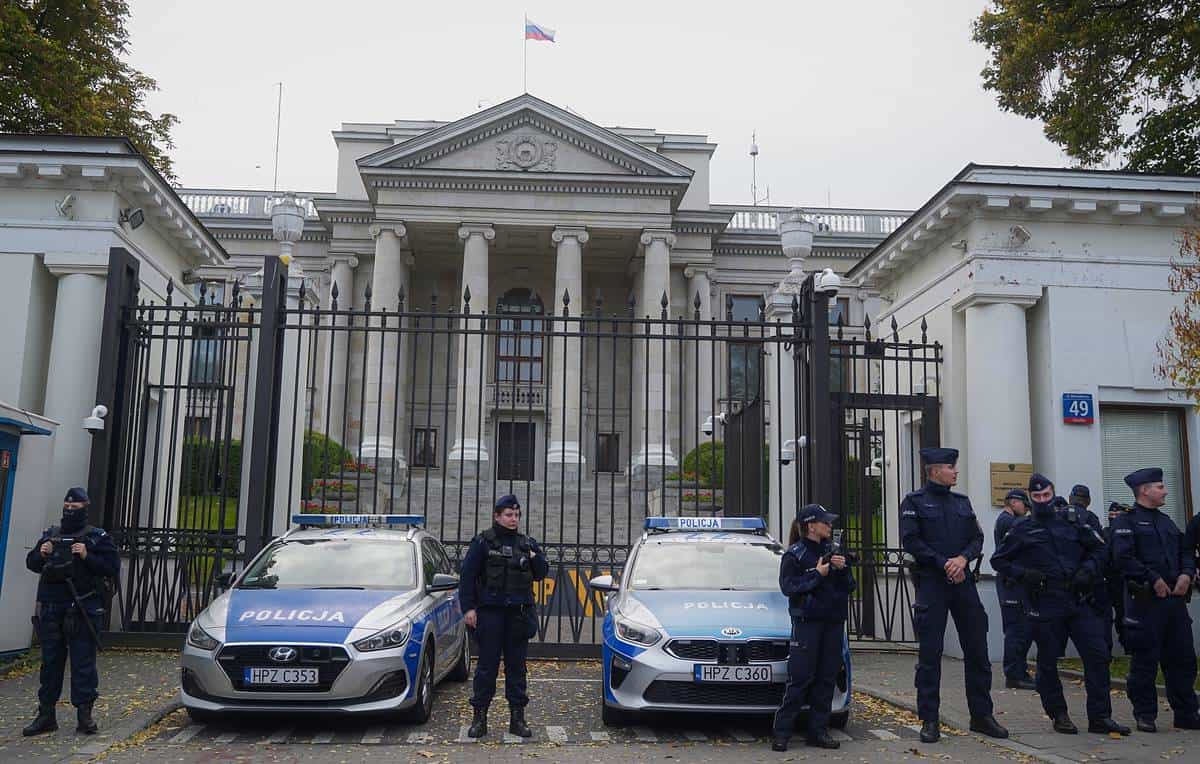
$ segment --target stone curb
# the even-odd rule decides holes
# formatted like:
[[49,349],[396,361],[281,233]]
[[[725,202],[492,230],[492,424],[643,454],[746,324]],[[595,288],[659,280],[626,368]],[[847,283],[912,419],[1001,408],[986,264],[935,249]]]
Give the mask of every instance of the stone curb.
[[111,740],[86,744],[66,755],[54,760],[54,764],[71,764],[90,761],[94,757],[107,753],[114,746],[125,741],[162,720],[166,716],[183,707],[177,694],[174,698],[148,715],[132,719],[113,729]]
[[[1073,760],[1044,752],[1011,739],[997,739],[979,735],[974,735],[980,740],[1048,764],[1079,764]],[[917,708],[914,702],[880,689],[871,687],[865,687],[859,682],[853,687],[853,692],[859,692],[916,714]],[[941,724],[970,734],[969,729],[969,720],[961,718],[954,714],[948,715],[943,712],[939,715]],[[934,745],[945,745],[945,737],[942,742]]]

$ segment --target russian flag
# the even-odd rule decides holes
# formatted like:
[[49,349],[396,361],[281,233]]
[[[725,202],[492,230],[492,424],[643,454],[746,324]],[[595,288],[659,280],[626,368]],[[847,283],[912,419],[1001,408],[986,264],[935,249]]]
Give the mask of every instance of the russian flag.
[[542,26],[530,21],[527,17],[525,20],[525,39],[530,40],[554,42],[555,30]]

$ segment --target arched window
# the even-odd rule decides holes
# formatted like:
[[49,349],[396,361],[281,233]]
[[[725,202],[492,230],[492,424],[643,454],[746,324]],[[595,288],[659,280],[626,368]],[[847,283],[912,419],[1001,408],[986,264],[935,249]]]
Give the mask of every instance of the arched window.
[[541,298],[528,288],[515,288],[505,293],[498,302],[499,328],[501,333],[497,343],[495,380],[499,383],[540,383],[544,382],[543,369],[543,359],[542,318],[544,308]]

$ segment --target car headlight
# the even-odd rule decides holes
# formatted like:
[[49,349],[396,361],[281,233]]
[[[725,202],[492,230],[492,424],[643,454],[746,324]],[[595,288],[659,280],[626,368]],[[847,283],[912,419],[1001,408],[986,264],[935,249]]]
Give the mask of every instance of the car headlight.
[[352,644],[358,651],[374,651],[399,647],[407,641],[411,630],[411,623],[406,620],[393,625],[372,635],[357,641]]
[[661,640],[661,634],[657,629],[637,622],[620,615],[614,615],[614,623],[618,637],[625,641],[644,646],[650,646]]
[[194,623],[189,631],[187,639],[188,644],[203,650],[211,651],[216,649],[220,645],[219,641],[209,635],[198,623]]

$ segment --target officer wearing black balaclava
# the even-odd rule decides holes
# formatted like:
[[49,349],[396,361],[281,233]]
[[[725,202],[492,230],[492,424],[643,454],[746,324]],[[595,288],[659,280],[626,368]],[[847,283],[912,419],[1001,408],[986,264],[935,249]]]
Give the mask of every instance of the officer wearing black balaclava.
[[66,662],[69,655],[71,667],[71,703],[77,708],[77,731],[94,735],[98,728],[92,716],[93,704],[98,696],[97,643],[104,613],[103,580],[119,575],[119,555],[112,538],[103,530],[88,524],[89,497],[83,488],[75,487],[66,492],[60,524],[47,529],[27,556],[27,568],[41,576],[37,590],[38,612],[35,623],[42,652],[37,716],[22,732],[26,736],[57,730],[55,707],[62,692]]

